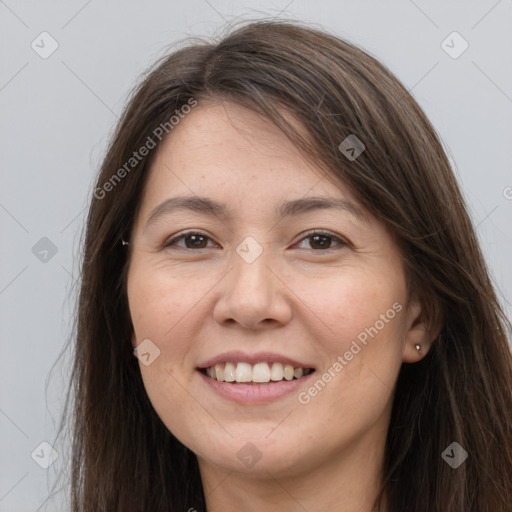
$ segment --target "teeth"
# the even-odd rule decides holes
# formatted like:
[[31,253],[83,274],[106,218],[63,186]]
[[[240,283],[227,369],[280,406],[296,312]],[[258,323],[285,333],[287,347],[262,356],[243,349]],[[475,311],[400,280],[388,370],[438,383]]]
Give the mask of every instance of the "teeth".
[[270,371],[269,367],[267,363],[259,363],[253,366],[252,373],[252,382],[270,382]]
[[284,367],[283,374],[284,372],[284,378],[289,381],[290,380],[292,380],[294,376],[294,367],[290,365],[286,364]]
[[284,375],[283,370],[283,365],[280,363],[273,363],[270,375],[270,379],[273,381],[279,381],[283,380]]
[[224,371],[224,380],[227,382],[234,382],[236,379],[235,371],[236,369],[233,363],[232,363],[227,362],[225,366]]
[[250,364],[246,363],[239,362],[237,365],[235,374],[236,378],[236,382],[251,382],[252,380],[252,369]]
[[224,381],[224,371],[221,365],[220,364],[216,364],[218,365],[215,365],[215,371],[216,379],[219,381]]
[[206,374],[211,378],[221,382],[229,382],[246,383],[250,382],[257,383],[267,383],[271,381],[276,382],[284,380],[290,381],[294,379],[298,379],[309,374],[312,370],[305,370],[299,367],[295,368],[292,365],[275,362],[270,365],[265,362],[258,363],[253,366],[251,364],[243,362],[235,363],[227,362],[224,364],[217,364],[206,369]]

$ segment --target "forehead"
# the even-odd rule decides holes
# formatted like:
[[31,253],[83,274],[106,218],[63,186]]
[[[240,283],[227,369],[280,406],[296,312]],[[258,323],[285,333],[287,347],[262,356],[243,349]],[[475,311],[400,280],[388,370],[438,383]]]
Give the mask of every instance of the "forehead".
[[239,203],[248,207],[252,200],[268,204],[282,202],[282,198],[325,195],[336,198],[342,198],[356,202],[348,187],[334,182],[333,178],[305,158],[284,134],[270,121],[241,106],[226,102],[216,102],[197,107],[186,115],[161,144],[150,169],[146,187],[146,199],[157,202],[173,195],[215,196],[222,203]]

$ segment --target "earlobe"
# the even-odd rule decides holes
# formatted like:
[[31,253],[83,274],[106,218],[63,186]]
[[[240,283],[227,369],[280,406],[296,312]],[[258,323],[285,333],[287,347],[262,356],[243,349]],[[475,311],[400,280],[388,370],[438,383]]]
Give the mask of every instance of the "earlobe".
[[414,301],[408,305],[406,315],[406,323],[405,342],[403,348],[403,354],[402,358],[403,362],[412,363],[417,362],[423,359],[430,349],[433,342],[437,336],[439,328],[433,329],[431,322],[429,322],[419,302]]

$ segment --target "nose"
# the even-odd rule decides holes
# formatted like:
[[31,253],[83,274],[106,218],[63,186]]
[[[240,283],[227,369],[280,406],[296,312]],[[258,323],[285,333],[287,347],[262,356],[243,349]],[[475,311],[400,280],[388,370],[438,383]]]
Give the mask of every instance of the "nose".
[[252,262],[247,261],[237,253],[232,254],[232,269],[221,282],[221,289],[219,298],[215,305],[213,313],[215,320],[220,324],[227,326],[237,324],[245,328],[256,330],[280,327],[288,323],[291,319],[292,313],[289,289],[280,275],[268,247]]

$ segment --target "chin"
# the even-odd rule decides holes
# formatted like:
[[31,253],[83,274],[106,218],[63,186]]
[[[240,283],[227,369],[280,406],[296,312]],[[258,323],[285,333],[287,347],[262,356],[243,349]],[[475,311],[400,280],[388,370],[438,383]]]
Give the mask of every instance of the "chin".
[[265,436],[253,437],[246,435],[242,437],[235,437],[224,443],[215,442],[216,450],[211,450],[212,445],[201,447],[196,453],[200,462],[205,464],[218,466],[226,471],[263,476],[267,479],[271,474],[274,478],[279,476],[283,478],[297,476],[309,469],[314,461],[309,453],[297,448],[305,443],[294,441],[288,436],[286,441],[278,436],[273,440],[264,437],[269,433],[266,428]]

